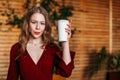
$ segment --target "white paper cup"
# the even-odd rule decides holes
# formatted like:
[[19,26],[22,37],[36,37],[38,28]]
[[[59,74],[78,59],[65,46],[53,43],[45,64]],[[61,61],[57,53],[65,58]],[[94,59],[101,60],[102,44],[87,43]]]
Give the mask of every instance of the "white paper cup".
[[69,27],[66,25],[70,23],[69,22],[68,20],[64,20],[60,19],[62,20],[58,20],[58,38],[59,42],[66,41],[68,40],[68,34],[65,30],[65,28]]

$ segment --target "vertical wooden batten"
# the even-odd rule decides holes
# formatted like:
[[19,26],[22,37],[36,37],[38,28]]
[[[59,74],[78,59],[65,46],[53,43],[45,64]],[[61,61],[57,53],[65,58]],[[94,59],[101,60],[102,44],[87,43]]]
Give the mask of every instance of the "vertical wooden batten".
[[113,24],[113,20],[112,22],[113,19],[112,8],[113,10],[112,5],[112,0],[109,0],[109,37],[110,35],[109,40],[109,52],[112,53],[112,48],[113,36],[112,38],[113,34],[112,35],[113,32],[113,28],[112,30]]

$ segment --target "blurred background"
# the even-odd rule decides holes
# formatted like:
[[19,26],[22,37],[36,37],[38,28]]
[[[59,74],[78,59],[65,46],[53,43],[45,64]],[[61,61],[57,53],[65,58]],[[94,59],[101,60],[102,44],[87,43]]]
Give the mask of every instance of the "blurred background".
[[71,76],[68,78],[60,78],[54,77],[54,80],[106,80],[119,80],[120,72],[119,73],[120,67],[120,51],[119,53],[120,47],[120,0],[0,0],[0,80],[6,80],[9,63],[9,61],[10,49],[13,44],[17,42],[24,17],[24,16],[28,9],[32,7],[33,6],[38,6],[40,5],[47,9],[51,18],[53,24],[52,25],[52,36],[53,36],[56,43],[57,43],[57,32],[55,28],[55,27],[57,20],[62,19],[68,19],[72,20],[72,33],[73,33],[72,37],[70,41],[70,49],[76,52],[75,59],[74,58],[75,63],[75,67],[73,71]]

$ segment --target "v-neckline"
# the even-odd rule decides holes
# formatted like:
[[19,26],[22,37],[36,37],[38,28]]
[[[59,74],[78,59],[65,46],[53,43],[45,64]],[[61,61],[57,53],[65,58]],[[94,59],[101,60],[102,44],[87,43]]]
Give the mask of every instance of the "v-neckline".
[[47,45],[46,47],[45,45],[45,47],[41,55],[41,56],[36,64],[35,63],[29,53],[27,49],[26,47],[26,51],[32,63],[36,66],[38,65],[38,64],[41,60],[45,53]]

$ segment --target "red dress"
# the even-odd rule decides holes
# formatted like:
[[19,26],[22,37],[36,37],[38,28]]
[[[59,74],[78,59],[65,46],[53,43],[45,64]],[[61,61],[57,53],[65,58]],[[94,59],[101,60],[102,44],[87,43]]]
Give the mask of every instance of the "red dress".
[[16,44],[12,46],[10,53],[10,62],[7,78],[7,80],[18,80],[19,75],[21,79],[22,80],[52,80],[52,76],[54,67],[56,67],[56,73],[61,75],[65,77],[69,77],[70,76],[72,71],[74,67],[74,63],[73,60],[74,56],[74,52],[71,52],[71,56],[72,60],[67,66],[62,59],[62,57],[58,47],[49,45],[46,46],[44,51],[43,52],[43,53],[37,64],[35,64],[30,56],[27,51],[26,49],[25,51],[16,61],[17,51],[19,47],[19,45],[17,42]]

